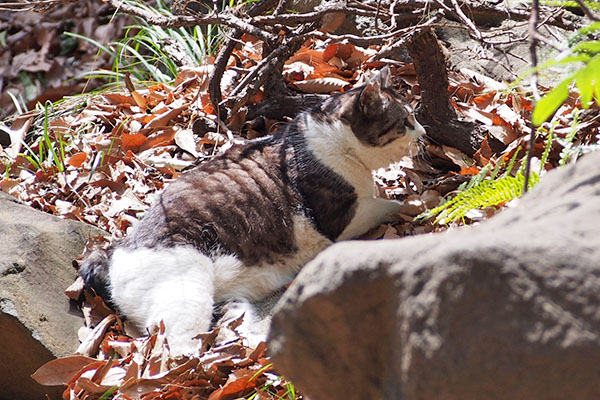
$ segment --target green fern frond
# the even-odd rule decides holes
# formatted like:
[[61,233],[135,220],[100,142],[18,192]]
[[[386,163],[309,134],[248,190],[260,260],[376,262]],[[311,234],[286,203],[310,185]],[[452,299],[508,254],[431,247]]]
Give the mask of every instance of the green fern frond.
[[[459,220],[463,220],[470,211],[474,209],[484,209],[490,207],[499,206],[522,195],[524,180],[524,175],[519,172],[514,176],[505,176],[495,179],[486,179],[467,189],[448,201],[437,207],[427,212],[424,216],[430,218],[436,217],[434,223],[439,223],[448,224]],[[529,186],[532,187],[539,181],[539,174],[532,172]]]
[[521,151],[521,146],[519,146],[511,158],[507,167],[504,174],[501,176],[503,177],[507,176],[512,172],[518,156]]
[[[492,164],[487,165],[481,169],[479,173],[471,178],[469,182],[465,182],[456,190],[460,193],[433,209],[426,211],[416,218],[420,219],[430,219],[435,217],[434,224],[447,224],[461,220],[463,221],[471,210],[477,209],[481,210],[491,207],[498,207],[523,195],[525,165],[524,161],[512,176],[516,161],[521,151],[521,147],[518,147],[512,156],[502,175],[497,177],[505,162],[502,157],[492,171]],[[545,133],[546,137],[546,144],[539,163],[539,170],[531,172],[528,188],[531,188],[540,181],[540,176],[544,171],[544,167],[548,159],[554,137],[555,124],[550,126],[549,130],[543,127],[538,128],[536,134]]]

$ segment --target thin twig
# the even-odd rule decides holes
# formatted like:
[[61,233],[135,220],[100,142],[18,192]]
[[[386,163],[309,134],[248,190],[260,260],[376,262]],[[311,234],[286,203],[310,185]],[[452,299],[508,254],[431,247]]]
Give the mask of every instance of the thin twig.
[[361,36],[350,34],[337,35],[318,31],[314,31],[307,33],[303,36],[305,39],[314,38],[322,40],[343,41],[347,41],[356,45],[363,46],[367,46],[375,44],[381,44],[386,40],[402,36],[419,30],[423,28],[422,24],[410,27],[396,30],[396,31],[379,35],[367,36]]
[[[331,13],[340,13],[364,16],[373,17],[378,13],[375,11],[370,11],[352,7],[349,7],[343,4],[334,4],[312,12],[297,14],[265,15],[258,16],[253,19],[253,22],[260,25],[266,25],[281,24],[289,26],[290,25],[301,24],[309,22],[313,22],[319,20],[324,16]],[[387,17],[389,17],[387,11],[382,11],[378,14],[383,14]]]
[[231,114],[233,114],[246,104],[249,98],[268,80],[270,76],[279,64],[283,64],[297,48],[297,46],[305,41],[302,35],[290,39],[288,42],[281,44],[264,59],[247,75],[244,78],[232,92],[229,98],[221,103],[223,106],[226,102],[231,108]]
[[5,2],[0,5],[0,11],[17,11],[21,12],[26,11],[35,11],[39,12],[43,11],[47,11],[65,3],[74,3],[80,0],[36,0],[29,2]]
[[[209,95],[211,102],[215,108],[215,109],[219,118],[226,118],[226,110],[219,106],[222,96],[220,83],[230,56],[234,49],[236,44],[236,40],[229,39],[221,48],[215,60],[213,69],[209,77]],[[237,30],[232,33],[232,36],[238,38],[242,36],[242,31]]]
[[[393,42],[393,44],[383,46],[381,50],[377,54],[370,58],[369,62],[370,61],[380,60],[393,54],[400,48],[405,46],[408,37],[402,37],[402,38]],[[425,22],[421,24],[416,25],[412,27],[399,30],[396,32],[403,31],[404,35],[409,35],[424,29],[428,29],[433,27],[434,25],[442,16],[441,12],[436,12],[430,19]]]
[[[538,76],[537,69],[538,60],[537,55],[538,36],[537,31],[537,27],[539,19],[539,0],[532,0],[531,14],[530,16],[528,28],[530,40],[530,44],[529,48],[533,71],[530,82],[533,95],[532,102],[532,107],[535,108],[536,103],[540,97],[538,90],[537,83]],[[530,120],[529,124],[531,129],[528,147],[526,162],[524,186],[523,193],[526,193],[528,189],[531,166],[531,162],[535,140],[536,128]]]
[[230,97],[235,96],[240,93],[245,86],[258,75],[261,70],[273,59],[281,56],[285,50],[285,46],[280,46],[274,51],[273,51],[266,57],[257,64],[255,68],[253,68],[251,72],[247,74],[231,92]]
[[389,8],[389,12],[391,15],[391,19],[389,31],[390,29],[391,31],[397,29],[397,17],[395,12],[394,11],[395,8],[398,1],[399,0],[395,0],[393,1],[392,1]]
[[[517,21],[528,21],[530,14],[527,10],[520,10],[516,8],[499,7],[488,2],[482,2],[479,4],[470,4],[470,11],[472,15],[485,15],[488,17],[496,17],[504,19],[509,19]],[[441,0],[432,1],[430,0],[405,0],[398,3],[398,7],[402,10],[413,9],[413,10],[430,9],[434,10],[438,9],[453,13],[456,12]],[[548,20],[547,24],[568,30],[575,30],[581,27],[581,23],[570,21],[559,14]]]
[[[243,35],[243,30],[237,29],[232,32],[229,39],[228,39],[221,48],[214,64],[214,68],[209,78],[209,95],[212,103],[216,110],[219,119],[222,120],[227,117],[227,111],[220,103],[222,99],[222,96],[220,84],[229,58],[232,53],[237,41]],[[274,0],[264,0],[257,3],[247,12],[248,16],[253,17],[266,11],[274,6]]]
[[377,5],[376,14],[374,18],[374,25],[375,29],[377,32],[381,32],[378,22],[379,20],[379,14],[381,2],[381,0],[377,0]]
[[451,0],[451,2],[454,8],[454,11],[459,19],[460,20],[474,33],[477,38],[481,40],[482,38],[482,34],[477,27],[473,21],[468,17],[464,13],[456,0]]
[[200,16],[175,15],[171,16],[162,15],[147,9],[127,3],[121,0],[106,0],[110,5],[124,13],[144,19],[149,24],[165,28],[176,28],[188,26],[210,25],[223,25],[249,33],[267,42],[275,41],[277,37],[274,35],[234,15],[230,12],[224,12],[219,14],[213,13]]

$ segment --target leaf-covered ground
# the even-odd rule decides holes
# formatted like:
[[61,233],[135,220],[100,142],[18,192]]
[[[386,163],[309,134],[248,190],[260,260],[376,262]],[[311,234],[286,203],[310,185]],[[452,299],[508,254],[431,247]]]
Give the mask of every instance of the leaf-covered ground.
[[15,113],[17,106],[21,110],[34,109],[37,102],[58,101],[63,97],[93,90],[104,81],[96,79],[89,80],[84,76],[91,71],[106,68],[110,70],[112,61],[107,53],[100,52],[92,42],[79,39],[75,35],[82,35],[100,43],[110,42],[123,32],[124,27],[131,19],[121,15],[117,15],[106,5],[94,0],[82,0],[75,3],[67,2],[45,12],[10,12],[10,6],[17,2],[0,2],[0,120]]
[[[113,238],[121,238],[150,205],[155,194],[184,171],[247,139],[274,133],[284,122],[259,117],[248,121],[246,111],[240,110],[224,123],[218,120],[207,92],[207,81],[212,65],[183,69],[173,84],[137,85],[127,81],[128,90],[76,98],[55,107],[47,107],[44,113],[25,113],[16,118],[10,129],[12,144],[1,151],[0,156],[7,167],[0,188],[35,208],[52,214],[93,224],[110,233]],[[262,345],[255,349],[245,347],[241,338],[219,343],[218,331],[202,334],[203,352],[200,358],[170,358],[162,328],[143,339],[133,339],[127,335],[127,326],[96,297],[84,292],[83,310],[88,326],[81,330],[81,345],[76,356],[53,361],[40,369],[34,377],[41,383],[67,385],[64,398],[222,399],[245,397],[259,399],[300,398],[291,385],[275,374]],[[394,238],[446,229],[441,225],[413,217],[439,205],[443,198],[484,168],[494,168],[500,163],[505,166],[514,158],[515,169],[521,165],[530,131],[528,122],[532,109],[530,94],[520,86],[510,86],[473,72],[450,72],[452,105],[463,118],[477,121],[489,128],[489,132],[507,147],[500,152],[493,152],[485,140],[473,158],[451,147],[429,143],[420,157],[401,160],[390,168],[376,172],[379,195],[404,200],[405,206],[396,223],[379,227],[369,234],[370,238]],[[378,49],[310,40],[286,64],[283,74],[288,88],[307,93],[329,93],[346,90],[359,82],[369,70],[390,65],[396,88],[415,106],[419,105],[420,89],[412,65],[392,60],[368,61]],[[533,152],[538,160],[546,158],[546,165],[533,164],[538,174],[555,167],[581,144],[596,143],[598,131],[597,109],[578,113],[578,97],[574,94],[538,135]],[[239,70],[262,59],[260,42],[245,35],[228,68],[222,89],[225,98],[239,79]],[[472,222],[487,218],[504,205],[471,212],[465,221]],[[75,299],[80,298],[82,287],[80,281],[66,293]],[[260,102],[265,96],[259,93],[249,104]],[[234,324],[224,329],[236,330]]]

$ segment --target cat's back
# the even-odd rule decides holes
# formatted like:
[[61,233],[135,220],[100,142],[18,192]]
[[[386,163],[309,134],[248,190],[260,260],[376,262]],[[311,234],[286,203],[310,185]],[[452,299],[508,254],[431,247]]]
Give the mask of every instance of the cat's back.
[[[283,193],[289,185],[287,179],[286,166],[288,153],[283,145],[282,136],[270,136],[263,138],[252,140],[242,145],[232,147],[225,153],[200,165],[184,174],[171,185],[162,195],[170,201],[176,201],[181,195],[177,192],[188,191],[183,197],[190,195],[192,198],[196,195],[212,194],[211,198],[216,201],[225,200],[220,198],[221,195],[232,196],[241,201],[263,194],[267,196]],[[210,200],[207,196],[204,201]],[[231,201],[226,201],[229,205]]]
[[270,262],[274,254],[287,254],[298,250],[293,238],[293,219],[299,208],[300,202],[289,181],[287,168],[290,155],[280,135],[251,141],[243,145],[233,147],[223,154],[185,173],[170,185],[157,197],[148,213],[138,224],[122,245],[130,248],[189,245],[208,255],[217,252],[235,254],[247,265]]

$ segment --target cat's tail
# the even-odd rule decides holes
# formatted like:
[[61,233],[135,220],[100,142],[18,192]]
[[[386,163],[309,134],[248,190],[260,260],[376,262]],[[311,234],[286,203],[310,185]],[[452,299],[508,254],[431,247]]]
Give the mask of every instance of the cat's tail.
[[108,305],[112,304],[110,293],[110,287],[109,268],[110,260],[113,251],[112,247],[108,248],[97,248],[84,255],[83,259],[80,263],[79,274],[82,278],[86,287],[94,290],[96,294],[100,296]]

